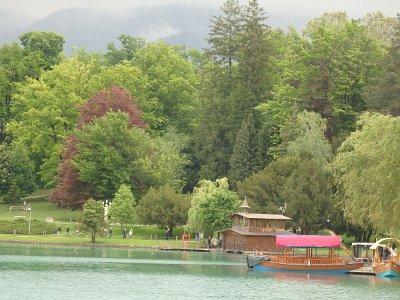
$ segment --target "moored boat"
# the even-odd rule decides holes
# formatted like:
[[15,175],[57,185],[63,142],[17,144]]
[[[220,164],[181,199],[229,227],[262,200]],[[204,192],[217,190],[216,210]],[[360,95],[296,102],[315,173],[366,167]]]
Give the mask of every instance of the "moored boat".
[[358,261],[347,251],[346,253],[347,257],[339,256],[339,248],[345,248],[339,236],[307,235],[276,235],[276,246],[282,248],[282,255],[277,255],[269,256],[264,260],[254,264],[253,269],[257,271],[279,270],[290,271],[303,271],[312,272],[335,273],[346,273],[351,270],[359,268],[363,266],[363,262]]
[[390,278],[400,278],[400,265],[398,260],[398,256],[392,257],[384,257],[384,249],[388,246],[383,242],[394,241],[400,242],[400,240],[393,238],[385,238],[378,241],[371,246],[370,249],[373,250],[373,254],[372,269],[377,277]]

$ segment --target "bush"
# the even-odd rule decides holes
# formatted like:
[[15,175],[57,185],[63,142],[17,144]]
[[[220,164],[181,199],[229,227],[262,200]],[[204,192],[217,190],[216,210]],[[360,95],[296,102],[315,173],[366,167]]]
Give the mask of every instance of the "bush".
[[[15,229],[16,234],[29,234],[29,221],[22,219],[10,221],[6,220],[0,220],[0,234],[13,234]],[[48,223],[33,219],[31,222],[31,234],[37,235],[42,234],[45,230],[49,235],[57,232],[57,224]]]

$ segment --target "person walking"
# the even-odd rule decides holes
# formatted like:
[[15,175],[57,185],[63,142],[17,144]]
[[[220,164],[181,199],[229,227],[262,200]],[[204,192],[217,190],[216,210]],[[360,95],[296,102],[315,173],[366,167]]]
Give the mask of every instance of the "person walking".
[[123,231],[123,239],[126,239],[126,236],[127,232],[125,228]]
[[66,237],[70,238],[68,237],[70,237],[69,231],[70,232],[69,224],[68,226],[67,224],[66,231]]
[[207,242],[208,248],[209,249],[213,248],[212,247],[212,240],[211,236],[208,236]]

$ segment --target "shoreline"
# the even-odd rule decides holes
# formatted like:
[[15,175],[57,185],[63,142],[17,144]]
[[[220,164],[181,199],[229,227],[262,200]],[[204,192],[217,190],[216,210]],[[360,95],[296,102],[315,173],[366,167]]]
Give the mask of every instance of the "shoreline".
[[80,243],[70,242],[72,243],[65,242],[61,242],[39,241],[33,241],[11,240],[0,240],[0,243],[9,244],[16,244],[37,245],[41,245],[64,246],[69,246],[90,247],[98,247],[115,248],[119,248],[142,249],[151,249],[156,250],[154,249],[160,250],[163,248],[159,246],[151,246],[129,245],[108,244],[98,243]]
[[218,249],[194,248],[171,248],[160,246],[154,246],[132,245],[109,244],[99,243],[88,243],[62,242],[40,241],[34,241],[12,240],[0,240],[0,243],[7,244],[33,245],[42,246],[50,245],[53,246],[62,246],[79,247],[96,248],[94,247],[115,248],[137,249],[150,250],[170,251],[205,252],[213,252]]

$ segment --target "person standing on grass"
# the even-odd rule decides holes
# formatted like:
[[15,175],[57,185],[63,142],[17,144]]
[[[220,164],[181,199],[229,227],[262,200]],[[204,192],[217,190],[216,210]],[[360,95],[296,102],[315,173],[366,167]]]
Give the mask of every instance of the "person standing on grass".
[[66,232],[66,237],[68,237],[69,239],[70,235],[69,234],[70,230],[69,225],[67,225]]
[[111,239],[112,235],[112,227],[110,227],[109,232],[109,239]]
[[123,239],[126,239],[126,236],[127,232],[125,228],[123,231]]

